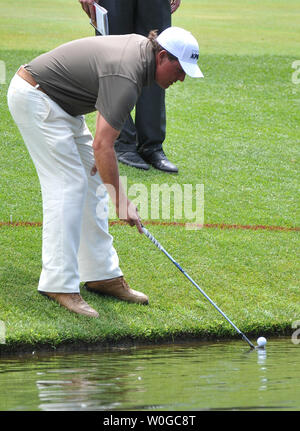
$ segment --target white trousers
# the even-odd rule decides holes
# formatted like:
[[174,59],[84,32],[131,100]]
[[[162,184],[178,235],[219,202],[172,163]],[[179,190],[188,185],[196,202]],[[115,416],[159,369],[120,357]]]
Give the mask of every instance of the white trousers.
[[[93,138],[86,124],[83,116],[73,117],[67,113],[47,95],[32,86],[16,74],[10,84],[8,92],[8,103],[9,109],[20,131],[37,171],[41,186],[43,205],[43,225],[42,270],[39,282],[38,290],[47,292],[78,293],[80,281],[103,280],[121,276],[118,257],[113,245],[113,239],[108,230],[108,218],[103,216],[103,207],[108,205],[108,194],[96,191],[102,183],[98,173],[94,176],[89,175],[94,162],[94,158],[92,146]],[[102,211],[96,211],[99,204]]]

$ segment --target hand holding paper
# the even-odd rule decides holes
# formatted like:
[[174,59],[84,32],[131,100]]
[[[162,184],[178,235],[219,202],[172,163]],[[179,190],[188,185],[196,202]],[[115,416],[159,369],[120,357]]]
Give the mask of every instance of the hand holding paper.
[[79,0],[80,3],[82,8],[91,19],[93,21],[97,20],[96,19],[96,14],[94,4],[94,0]]
[[94,1],[93,5],[95,13],[95,18],[93,19],[91,15],[91,20],[90,22],[96,30],[104,36],[109,34],[108,25],[108,13],[106,9],[100,6],[96,3]]

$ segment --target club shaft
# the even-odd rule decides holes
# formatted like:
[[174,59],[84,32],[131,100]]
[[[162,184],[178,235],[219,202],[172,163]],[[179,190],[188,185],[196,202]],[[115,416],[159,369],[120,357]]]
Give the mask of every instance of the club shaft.
[[239,329],[226,315],[211,299],[189,275],[175,260],[164,248],[153,236],[143,225],[143,231],[146,236],[151,240],[153,244],[167,256],[172,262],[184,275],[202,294],[214,307],[228,322],[245,341],[249,344],[251,348],[255,348],[255,347],[247,337]]

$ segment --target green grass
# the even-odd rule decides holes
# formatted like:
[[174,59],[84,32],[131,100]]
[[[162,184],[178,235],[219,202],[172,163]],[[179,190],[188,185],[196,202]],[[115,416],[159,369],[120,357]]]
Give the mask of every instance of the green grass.
[[[292,83],[292,61],[299,59],[299,30],[300,16],[296,1],[224,1],[210,2],[185,0],[173,18],[173,23],[191,30],[201,44],[200,65],[206,77],[202,80],[187,79],[167,91],[167,138],[164,147],[168,156],[179,166],[179,176],[166,175],[153,169],[146,172],[120,165],[120,174],[127,177],[129,198],[138,199],[131,186],[141,184],[148,189],[150,219],[151,185],[204,184],[205,208],[205,223],[217,223],[292,227],[299,226],[299,134],[300,86]],[[101,315],[97,320],[75,315],[40,296],[36,290],[41,267],[41,227],[0,227],[0,319],[6,323],[6,345],[0,345],[0,349],[14,349],[18,346],[59,345],[64,343],[93,342],[115,343],[126,339],[155,341],[180,337],[235,337],[233,329],[167,259],[145,238],[127,226],[111,227],[123,271],[131,286],[150,295],[150,306],[128,304],[82,291],[83,296]],[[299,271],[297,256],[299,248],[299,231],[256,231],[208,229],[188,231],[182,227],[150,226],[150,230],[241,330],[253,335],[290,333],[292,322],[300,318]],[[3,12],[0,19],[0,59],[6,63],[7,83],[0,86],[0,203],[0,221],[42,221],[41,197],[38,179],[27,151],[7,109],[6,94],[9,81],[19,66],[41,53],[69,40],[90,35],[92,31],[78,2],[57,0],[44,3],[26,0],[17,6],[0,0]],[[94,132],[95,114],[86,117],[90,128]],[[171,200],[171,221],[174,220],[174,199]],[[177,217],[176,221],[190,221]],[[160,213],[159,220],[166,221]]]
[[[0,298],[1,318],[7,325],[7,342],[10,346],[47,344],[53,346],[63,343],[90,342],[115,343],[124,339],[156,341],[181,337],[232,337],[236,335],[233,329],[167,259],[143,236],[137,235],[134,230],[126,227],[112,227],[122,267],[126,270],[127,278],[131,285],[145,292],[150,298],[150,306],[145,306],[123,303],[114,299],[97,296],[82,289],[83,298],[100,312],[100,319],[92,319],[73,314],[40,296],[36,291],[40,268],[41,228],[7,227],[1,229],[2,242],[1,255],[5,254],[5,264],[1,266],[1,294]],[[255,336],[261,333],[284,334],[291,326],[291,322],[299,317],[299,295],[296,279],[297,266],[290,254],[296,255],[297,243],[294,233],[248,232],[213,230],[192,231],[188,232],[179,227],[152,227],[152,232],[231,319],[244,331]]]
[[[298,56],[299,50],[299,29],[300,13],[298,0],[245,0],[216,0],[212,2],[208,0],[185,0],[173,17],[173,25],[177,25],[192,31],[199,42],[202,53],[217,54],[261,55],[265,54],[294,55]],[[0,0],[1,13],[0,22],[1,34],[0,49],[38,49],[48,50],[63,42],[82,37],[93,35],[93,28],[88,24],[88,20],[79,3],[73,0],[54,0],[47,2],[36,0],[25,0],[14,2],[8,2]]]

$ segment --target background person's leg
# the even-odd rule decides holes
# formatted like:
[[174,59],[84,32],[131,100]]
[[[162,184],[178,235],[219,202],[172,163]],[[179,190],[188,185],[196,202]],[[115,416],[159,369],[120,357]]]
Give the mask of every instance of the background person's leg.
[[[135,117],[135,124],[137,133],[138,143],[137,149],[139,153],[145,161],[151,164],[156,168],[164,171],[173,172],[177,172],[178,170],[175,165],[168,160],[163,151],[162,146],[166,136],[166,121],[165,98],[165,91],[155,83],[148,87],[144,87],[136,106]],[[153,0],[149,2],[141,0],[137,0],[135,28],[135,32],[142,35],[147,36],[151,30],[157,30],[158,34],[167,28],[171,26],[171,13],[169,0]]]
[[[135,33],[136,0],[100,0],[99,4],[108,10],[109,30],[109,34],[114,35]],[[135,125],[131,116],[129,116],[123,127],[119,136],[115,143],[115,150],[119,161],[141,169],[149,169],[149,165],[144,162],[137,152],[137,137]]]

